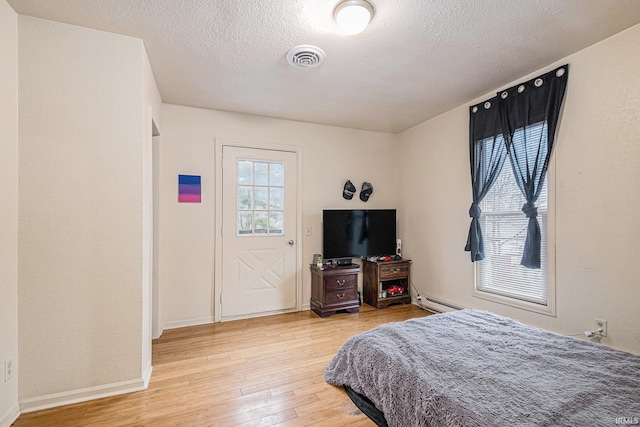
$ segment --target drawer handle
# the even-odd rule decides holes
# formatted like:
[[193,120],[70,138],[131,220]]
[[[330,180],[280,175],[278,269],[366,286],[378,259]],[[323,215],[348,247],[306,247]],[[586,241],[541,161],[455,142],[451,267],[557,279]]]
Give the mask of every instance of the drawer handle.
[[336,281],[339,287],[340,286],[344,286],[345,282],[346,284],[346,279],[342,279],[344,280],[336,280]]
[[336,297],[340,300],[343,300],[345,297],[346,293],[341,294],[343,295],[337,294],[336,293]]
[[400,272],[400,268],[394,268],[392,271],[396,273],[399,272]]

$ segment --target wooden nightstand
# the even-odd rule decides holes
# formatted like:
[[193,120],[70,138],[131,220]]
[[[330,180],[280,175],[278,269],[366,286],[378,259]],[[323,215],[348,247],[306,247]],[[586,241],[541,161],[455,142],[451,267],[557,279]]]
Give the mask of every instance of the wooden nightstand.
[[359,311],[359,302],[357,292],[357,279],[359,272],[359,266],[355,265],[340,267],[333,267],[325,266],[321,269],[315,265],[310,265],[312,280],[310,305],[312,310],[321,317],[327,317],[333,315],[339,310],[344,310],[351,313],[355,313]]
[[[365,261],[363,263],[363,301],[367,304],[379,309],[397,303],[407,304],[411,304],[410,287],[410,260],[392,261]],[[385,298],[380,296],[383,291],[386,291],[394,285],[400,286],[404,288],[403,294],[393,295],[388,294]]]

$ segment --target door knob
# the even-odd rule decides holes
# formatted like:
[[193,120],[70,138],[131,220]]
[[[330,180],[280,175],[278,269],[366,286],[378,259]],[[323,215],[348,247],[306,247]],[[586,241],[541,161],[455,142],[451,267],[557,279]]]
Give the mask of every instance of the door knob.
[[289,240],[288,244],[291,246],[295,245],[294,244],[294,240]]

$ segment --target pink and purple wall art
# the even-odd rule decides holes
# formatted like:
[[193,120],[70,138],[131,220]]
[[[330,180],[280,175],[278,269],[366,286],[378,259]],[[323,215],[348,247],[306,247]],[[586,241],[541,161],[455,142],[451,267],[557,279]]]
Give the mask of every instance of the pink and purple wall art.
[[201,176],[197,175],[178,175],[179,183],[178,202],[195,203],[201,203]]

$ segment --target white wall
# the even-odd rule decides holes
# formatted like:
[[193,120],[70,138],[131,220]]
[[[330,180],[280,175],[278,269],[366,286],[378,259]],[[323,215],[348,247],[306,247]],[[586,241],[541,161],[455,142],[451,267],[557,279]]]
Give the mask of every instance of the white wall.
[[556,255],[557,317],[544,316],[472,297],[474,270],[468,253],[463,251],[470,221],[468,210],[471,203],[468,144],[468,106],[495,95],[491,93],[400,134],[398,165],[406,166],[398,169],[398,202],[405,254],[414,260],[412,278],[421,293],[465,307],[485,309],[561,333],[574,334],[594,327],[594,317],[608,320],[608,335],[602,343],[640,354],[640,309],[640,264],[637,259],[640,248],[640,228],[637,217],[640,209],[640,89],[640,51],[637,46],[640,39],[640,25],[630,29],[523,78],[512,84],[526,80],[564,63],[570,63],[569,80],[563,115],[554,153],[556,164]]
[[[0,0],[0,50],[1,54],[0,69],[0,180],[1,184],[0,189],[0,426],[9,426],[18,415],[18,258],[18,36],[17,15],[5,0]],[[14,375],[12,380],[4,382],[4,364],[5,360],[12,360],[14,365]]]
[[[313,254],[321,252],[321,213],[323,208],[395,208],[395,135],[360,131],[242,114],[208,110],[165,104],[163,113],[164,123],[161,147],[161,243],[160,247],[161,321],[165,328],[209,322],[213,319],[213,266],[215,195],[214,147],[216,139],[231,143],[273,144],[302,148],[302,230],[311,225],[313,236],[303,236],[302,274],[303,280],[303,304],[308,308],[310,295],[310,274],[308,270]],[[177,204],[177,178],[178,174],[202,175],[202,204]],[[363,181],[372,182],[375,191],[367,203],[360,201],[357,195],[350,202],[342,198],[342,188],[347,179],[351,179],[359,190]]]
[[69,400],[90,398],[100,394],[143,388],[144,340],[143,319],[144,305],[143,241],[150,237],[143,234],[144,174],[145,150],[151,139],[147,102],[159,104],[145,87],[144,47],[141,40],[29,17],[19,16],[19,66],[20,70],[19,235],[19,336],[20,370],[19,394],[22,408],[32,409],[44,405],[54,405]]

